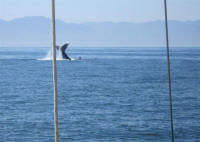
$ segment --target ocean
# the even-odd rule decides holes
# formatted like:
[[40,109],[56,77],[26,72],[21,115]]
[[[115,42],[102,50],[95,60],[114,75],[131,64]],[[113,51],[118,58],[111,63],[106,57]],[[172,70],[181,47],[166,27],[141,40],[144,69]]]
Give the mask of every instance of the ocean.
[[[168,84],[166,53],[166,48],[122,48],[118,47],[114,48],[88,48],[84,47],[80,48],[71,47],[68,51],[68,55],[73,58],[78,59],[80,56],[82,60],[68,61],[61,60],[57,61],[58,93],[58,106],[59,140],[63,142],[164,142],[170,142],[170,126],[169,107]],[[52,70],[52,62],[44,59],[50,48],[6,48],[0,47],[0,142],[47,142],[54,141],[53,99]],[[171,62],[172,88],[175,142],[200,142],[200,48],[170,48]]]

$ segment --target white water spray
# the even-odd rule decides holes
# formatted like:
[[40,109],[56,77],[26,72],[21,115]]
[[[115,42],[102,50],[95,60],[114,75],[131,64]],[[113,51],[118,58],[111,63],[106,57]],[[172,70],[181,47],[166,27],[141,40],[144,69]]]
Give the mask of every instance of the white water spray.
[[[52,50],[50,49],[47,53],[44,58],[38,59],[39,60],[52,60]],[[57,59],[56,57],[56,60],[65,60],[62,56],[62,52],[59,48],[59,50],[57,50],[56,55]],[[71,58],[71,62],[72,61],[76,59]]]
[[[50,48],[49,50],[45,56],[44,58],[38,59],[41,60],[52,60],[52,51]],[[56,51],[57,60],[65,60],[63,59],[61,54],[62,54],[60,50],[57,52]]]

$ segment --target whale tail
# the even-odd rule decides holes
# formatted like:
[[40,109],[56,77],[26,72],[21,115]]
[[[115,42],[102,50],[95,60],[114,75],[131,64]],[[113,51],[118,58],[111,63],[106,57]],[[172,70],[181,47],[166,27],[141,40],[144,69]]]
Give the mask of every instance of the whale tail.
[[63,59],[71,60],[71,58],[65,53],[67,52],[65,52],[69,45],[70,44],[66,43],[65,44],[60,47],[61,46],[56,46],[56,49],[60,51]]

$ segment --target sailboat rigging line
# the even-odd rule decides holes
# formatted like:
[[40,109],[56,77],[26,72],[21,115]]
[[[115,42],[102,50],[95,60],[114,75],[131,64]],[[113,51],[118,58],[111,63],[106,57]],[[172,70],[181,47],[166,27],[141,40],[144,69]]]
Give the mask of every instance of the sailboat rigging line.
[[57,104],[57,80],[56,65],[56,40],[55,25],[55,1],[53,0],[51,0],[52,16],[52,51],[53,57],[52,55],[53,59],[52,57],[53,71],[53,79],[54,95],[54,128],[55,142],[58,142],[58,119]]
[[169,40],[168,27],[168,23],[167,8],[167,0],[164,0],[165,16],[165,24],[166,36],[166,40],[167,56],[168,72],[168,80],[169,96],[169,101],[170,117],[171,133],[171,141],[174,142],[174,133],[173,118],[173,111],[172,100],[172,96],[171,81],[171,75],[170,62],[169,47]]

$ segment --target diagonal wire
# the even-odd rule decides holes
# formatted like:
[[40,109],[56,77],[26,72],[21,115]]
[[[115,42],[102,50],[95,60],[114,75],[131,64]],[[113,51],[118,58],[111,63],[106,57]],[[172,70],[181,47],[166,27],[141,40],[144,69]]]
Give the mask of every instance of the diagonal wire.
[[173,111],[172,100],[172,96],[171,81],[171,75],[170,62],[169,47],[169,43],[168,28],[168,23],[167,8],[167,0],[164,0],[165,16],[165,24],[166,36],[166,40],[167,56],[168,72],[168,80],[169,96],[169,104],[170,114],[170,118],[171,134],[171,141],[174,142],[174,133],[173,118]]

